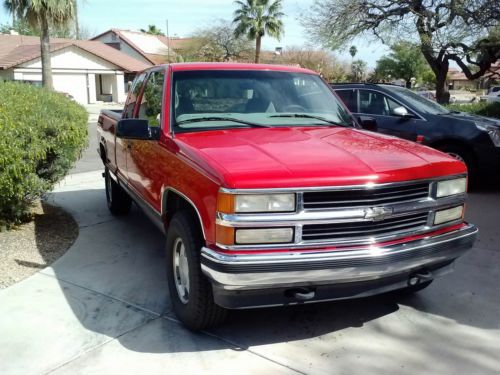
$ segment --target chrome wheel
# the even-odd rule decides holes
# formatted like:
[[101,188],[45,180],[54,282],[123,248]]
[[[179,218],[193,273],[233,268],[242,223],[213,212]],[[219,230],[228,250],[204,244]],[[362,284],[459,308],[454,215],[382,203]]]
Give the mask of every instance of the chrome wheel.
[[187,304],[189,299],[189,266],[185,246],[181,238],[177,238],[174,243],[173,250],[173,265],[174,279],[177,292],[180,300],[183,304]]
[[466,163],[463,157],[460,155],[456,153],[452,152],[447,152],[447,154],[460,161],[464,163]]

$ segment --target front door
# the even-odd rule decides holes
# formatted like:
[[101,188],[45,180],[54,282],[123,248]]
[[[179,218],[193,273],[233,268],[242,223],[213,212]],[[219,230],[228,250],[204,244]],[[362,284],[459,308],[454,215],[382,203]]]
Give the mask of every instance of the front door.
[[[412,111],[407,107],[382,92],[368,89],[358,89],[358,115],[364,115],[372,117],[376,120],[377,124],[378,132],[417,142],[417,126],[422,120]],[[399,116],[394,113],[394,109],[400,107],[404,107],[411,116],[405,117]]]

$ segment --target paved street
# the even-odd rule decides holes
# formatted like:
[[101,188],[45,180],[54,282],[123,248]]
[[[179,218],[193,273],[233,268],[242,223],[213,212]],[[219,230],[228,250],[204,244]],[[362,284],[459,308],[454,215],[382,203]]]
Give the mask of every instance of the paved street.
[[[480,237],[474,249],[457,262],[455,272],[435,281],[433,285],[418,295],[398,302],[382,298],[294,307],[232,312],[226,325],[208,332],[195,334],[186,330],[177,322],[171,308],[166,286],[162,235],[135,206],[126,218],[114,218],[107,211],[102,179],[96,154],[94,142],[72,173],[50,196],[49,200],[71,212],[79,224],[80,234],[72,248],[52,266],[17,284],[0,292],[0,372],[4,374],[155,373],[162,372],[191,374],[196,372],[269,374],[286,373],[385,374],[389,373],[498,374],[500,367],[500,266],[500,189],[483,189],[471,194],[466,218],[480,227]],[[93,125],[90,135],[96,137]]]

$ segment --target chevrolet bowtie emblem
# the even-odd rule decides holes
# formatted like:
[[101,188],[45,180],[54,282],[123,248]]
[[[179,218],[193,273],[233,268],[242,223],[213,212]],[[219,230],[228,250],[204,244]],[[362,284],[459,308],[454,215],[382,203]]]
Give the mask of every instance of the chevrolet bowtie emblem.
[[365,209],[365,219],[370,219],[374,221],[380,221],[392,216],[393,211],[392,208],[384,207],[375,207],[371,208]]

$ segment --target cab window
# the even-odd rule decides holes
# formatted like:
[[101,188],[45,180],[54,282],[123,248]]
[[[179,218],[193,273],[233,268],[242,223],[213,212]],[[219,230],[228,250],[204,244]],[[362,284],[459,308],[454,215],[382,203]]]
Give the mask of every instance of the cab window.
[[137,76],[132,85],[124,111],[124,118],[129,118],[133,117],[135,105],[139,94],[141,90],[144,80],[146,76],[146,73],[143,73]]
[[154,71],[149,76],[145,85],[139,108],[138,118],[147,119],[150,126],[160,126],[161,122],[163,90],[163,88],[165,77],[164,71]]
[[353,113],[357,113],[357,101],[356,90],[348,89],[344,90],[335,90],[335,92],[341,99],[349,110]]

